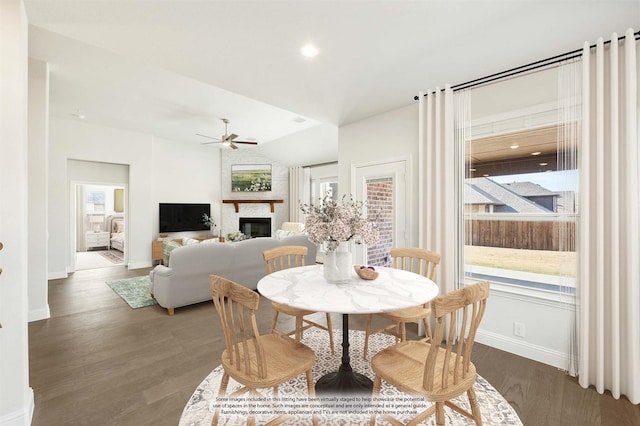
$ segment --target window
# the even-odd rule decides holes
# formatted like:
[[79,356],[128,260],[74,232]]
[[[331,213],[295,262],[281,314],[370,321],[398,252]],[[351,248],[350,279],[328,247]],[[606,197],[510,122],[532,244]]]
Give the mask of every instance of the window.
[[471,90],[471,120],[469,124],[470,136],[465,147],[464,214],[464,276],[473,280],[486,280],[514,287],[575,294],[577,263],[575,239],[578,195],[578,177],[576,145],[576,121],[562,121],[557,67],[521,76]]
[[89,213],[94,212],[105,213],[105,201],[106,203],[105,191],[101,190],[92,190],[87,193],[86,212]]

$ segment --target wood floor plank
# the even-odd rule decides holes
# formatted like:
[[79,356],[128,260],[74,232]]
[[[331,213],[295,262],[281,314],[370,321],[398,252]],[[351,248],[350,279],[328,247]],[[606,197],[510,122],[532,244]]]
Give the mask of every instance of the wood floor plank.
[[[215,366],[219,365],[224,342],[213,304],[208,302],[177,309],[173,317],[158,305],[133,310],[104,283],[109,280],[145,275],[149,270],[129,270],[123,267],[110,267],[97,270],[78,271],[67,278],[49,281],[49,300],[51,319],[29,323],[30,383],[35,395],[34,426],[103,425],[132,426],[147,425],[162,426],[177,425],[184,407],[198,385]],[[610,394],[598,395],[594,389],[582,389],[575,379],[554,368],[476,343],[473,360],[480,374],[489,381],[514,407],[525,425],[640,425],[640,406],[632,404],[624,398],[616,401]],[[269,301],[262,298],[257,316],[261,331],[268,332],[272,315]],[[364,330],[366,316],[350,315],[350,328]],[[278,325],[284,329],[293,325],[292,318],[281,318]],[[332,315],[334,328],[341,328],[341,315]],[[416,337],[417,329],[413,323],[407,331],[412,339]],[[318,321],[324,321],[324,315],[319,314]],[[336,341],[336,351],[341,349]]]

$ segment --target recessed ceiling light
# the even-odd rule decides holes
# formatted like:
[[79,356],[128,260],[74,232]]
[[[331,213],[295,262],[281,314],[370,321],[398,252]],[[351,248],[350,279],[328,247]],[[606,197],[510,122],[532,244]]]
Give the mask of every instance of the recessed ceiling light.
[[546,162],[542,162],[538,164],[541,166],[546,166],[549,164]]
[[532,152],[531,155],[536,156],[541,154],[541,152],[539,151],[535,152]]
[[474,172],[476,171],[476,168],[470,168],[469,171]]
[[319,54],[319,50],[315,45],[309,44],[305,44],[300,50],[301,54],[307,58],[311,58],[316,56]]
[[512,149],[516,149],[519,148],[519,145],[517,144],[514,144],[510,145],[511,150]]

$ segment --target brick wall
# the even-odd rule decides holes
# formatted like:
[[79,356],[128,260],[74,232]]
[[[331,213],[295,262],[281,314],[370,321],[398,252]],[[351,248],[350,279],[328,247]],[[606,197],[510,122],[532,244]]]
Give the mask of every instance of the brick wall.
[[379,266],[391,266],[389,254],[393,243],[393,178],[385,178],[375,179],[367,181],[367,201],[369,217],[375,217],[380,233],[380,241],[375,245],[368,247],[367,252],[368,265]]

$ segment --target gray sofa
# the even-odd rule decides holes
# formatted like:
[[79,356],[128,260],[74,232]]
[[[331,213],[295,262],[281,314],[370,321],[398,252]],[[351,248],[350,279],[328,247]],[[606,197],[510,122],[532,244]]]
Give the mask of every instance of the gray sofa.
[[150,272],[151,292],[160,306],[167,309],[172,316],[175,308],[206,301],[212,300],[208,277],[212,274],[221,276],[255,290],[258,282],[266,273],[266,265],[262,256],[263,251],[272,247],[288,245],[306,245],[309,250],[305,261],[306,265],[314,264],[316,257],[316,246],[308,240],[307,235],[295,235],[280,239],[272,238],[257,238],[236,242],[185,245],[176,249],[171,252],[169,266],[158,265]]

